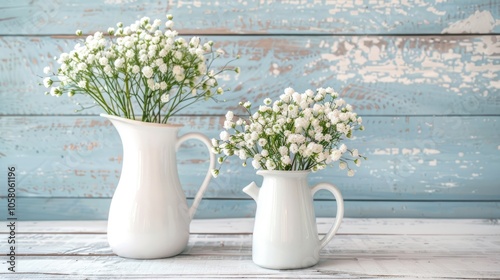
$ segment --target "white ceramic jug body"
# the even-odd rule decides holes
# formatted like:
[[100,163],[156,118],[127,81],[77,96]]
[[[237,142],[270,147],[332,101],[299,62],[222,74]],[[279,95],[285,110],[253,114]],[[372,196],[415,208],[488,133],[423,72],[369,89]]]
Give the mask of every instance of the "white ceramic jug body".
[[[308,185],[307,180],[308,171],[258,171],[257,174],[264,176],[263,184],[258,192],[249,193],[248,189],[244,191],[250,194],[257,202],[257,208],[253,233],[252,256],[254,263],[265,268],[278,269],[293,269],[313,266],[318,263],[320,250],[329,242],[339,228],[343,215],[343,202],[341,194],[336,187],[330,184],[320,184],[311,189]],[[313,194],[320,189],[326,189],[333,193],[337,202],[337,211],[335,223],[325,237],[321,240],[318,236],[315,214],[313,204]],[[252,187],[250,184],[247,188]]]
[[[211,145],[209,139],[198,133],[189,133],[178,139],[177,133],[182,126],[148,123],[101,114],[111,121],[119,133],[123,147],[123,164],[119,182],[112,199],[109,212],[107,235],[109,244],[115,254],[124,257],[142,259],[164,258],[176,255],[182,252],[188,243],[190,223],[198,205],[211,177],[209,171],[192,205],[189,209],[181,186],[177,171],[176,150],[184,140],[191,138],[203,141],[208,149]],[[215,163],[215,159],[210,152],[210,171]]]

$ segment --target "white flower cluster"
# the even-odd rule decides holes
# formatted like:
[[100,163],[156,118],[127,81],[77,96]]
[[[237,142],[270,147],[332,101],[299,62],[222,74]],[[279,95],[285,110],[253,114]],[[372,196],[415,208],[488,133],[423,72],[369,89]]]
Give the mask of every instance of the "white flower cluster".
[[[222,155],[219,159],[219,163],[223,163],[227,157],[236,155],[246,164],[247,160],[251,158],[251,164],[255,169],[276,170],[310,170],[315,171],[323,169],[334,162],[338,162],[341,169],[348,169],[348,175],[353,177],[354,171],[347,164],[347,160],[352,160],[358,167],[361,163],[360,159],[366,159],[355,149],[348,149],[342,140],[351,137],[354,130],[363,130],[362,120],[353,110],[352,106],[345,103],[331,87],[317,89],[316,92],[308,90],[301,94],[288,87],[277,101],[273,101],[267,97],[255,113],[250,112],[251,102],[239,102],[249,114],[249,119],[236,118],[231,111],[227,112],[223,130],[220,134],[220,139],[212,139],[213,152]],[[220,171],[216,169],[212,174],[217,175]]]
[[[82,44],[78,44],[68,53],[62,53],[57,60],[59,67],[53,77],[45,77],[42,84],[50,90],[46,94],[59,96],[66,92],[71,96],[76,93],[87,94],[109,114],[118,115],[135,119],[134,104],[139,106],[143,121],[167,123],[168,118],[186,106],[181,104],[191,104],[199,99],[209,99],[225,91],[218,84],[216,76],[222,72],[228,70],[227,65],[217,71],[208,69],[215,59],[223,55],[222,51],[213,49],[213,41],[202,43],[199,37],[193,37],[188,41],[178,36],[177,31],[173,30],[173,17],[167,14],[166,31],[159,30],[163,23],[158,19],[151,21],[147,16],[124,28],[122,23],[118,23],[116,28],[108,28],[109,39],[101,31],[88,36]],[[46,67],[43,72],[50,75],[51,69]],[[235,72],[239,73],[239,68],[231,68]],[[83,33],[79,30],[75,33],[79,36]]]

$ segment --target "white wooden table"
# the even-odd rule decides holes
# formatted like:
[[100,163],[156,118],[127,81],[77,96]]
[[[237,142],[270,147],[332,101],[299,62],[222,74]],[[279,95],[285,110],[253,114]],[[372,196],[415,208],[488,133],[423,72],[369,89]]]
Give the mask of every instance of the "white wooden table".
[[[152,260],[141,260],[125,259],[114,255],[108,246],[106,238],[106,221],[17,222],[15,238],[16,244],[16,273],[9,272],[5,254],[9,251],[7,239],[10,234],[4,225],[1,230],[2,266],[0,272],[0,278],[11,279],[125,279],[173,278],[192,279],[208,278],[215,279],[333,279],[410,279],[414,278],[433,279],[500,279],[500,225],[497,220],[424,220],[402,219],[345,219],[337,236],[322,251],[320,263],[314,267],[298,270],[270,270],[258,267],[251,261],[252,219],[224,219],[220,220],[193,220],[191,227],[191,235],[189,245],[181,255],[172,258]],[[318,219],[319,231],[324,233],[328,229],[331,219]]]

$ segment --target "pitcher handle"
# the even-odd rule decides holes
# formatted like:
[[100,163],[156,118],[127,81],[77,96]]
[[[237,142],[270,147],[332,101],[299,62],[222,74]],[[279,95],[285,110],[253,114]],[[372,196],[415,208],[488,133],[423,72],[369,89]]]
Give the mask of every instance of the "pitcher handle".
[[188,133],[178,138],[176,146],[176,151],[182,143],[189,139],[193,139],[198,140],[205,144],[209,152],[210,158],[210,165],[206,176],[196,195],[192,204],[189,210],[190,219],[193,218],[198,206],[207,187],[212,177],[211,172],[215,167],[215,154],[211,152],[212,145],[210,140],[204,135],[200,133],[192,132],[193,133]]
[[320,248],[323,248],[334,236],[338,230],[342,221],[344,213],[344,205],[342,196],[340,191],[333,184],[325,183],[319,183],[311,189],[313,197],[315,193],[320,190],[327,190],[331,192],[334,196],[337,203],[337,211],[336,215],[335,222],[332,226],[328,232],[320,241]]

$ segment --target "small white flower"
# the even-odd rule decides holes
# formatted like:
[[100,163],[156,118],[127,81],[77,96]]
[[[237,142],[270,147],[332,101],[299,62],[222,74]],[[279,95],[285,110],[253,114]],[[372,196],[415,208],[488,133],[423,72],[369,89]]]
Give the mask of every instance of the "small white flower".
[[313,153],[318,154],[322,152],[323,148],[323,146],[319,144],[313,143],[311,143],[311,149]]
[[234,113],[232,111],[228,111],[225,116],[226,118],[226,120],[231,121],[232,121],[234,117]]
[[268,150],[264,149],[261,151],[262,158],[263,157],[268,157],[269,155],[269,154]]
[[230,138],[230,134],[226,131],[222,131],[220,134],[220,139],[224,141],[228,141]]
[[213,138],[212,137],[211,142],[213,147],[218,147],[219,145],[219,141],[217,139]]
[[53,82],[50,77],[47,77],[43,79],[43,84],[45,88],[48,88],[52,86]]
[[338,161],[341,157],[342,156],[342,152],[340,150],[334,149],[336,150],[332,150],[330,155],[333,162],[334,161]]
[[324,154],[322,153],[318,153],[316,157],[316,161],[318,162],[322,162],[325,161],[326,158]]
[[172,70],[173,74],[175,75],[179,75],[184,73],[184,69],[179,65],[175,65]]
[[347,174],[349,177],[353,177],[355,175],[355,171],[351,169],[349,169]]
[[359,155],[359,153],[357,149],[354,149],[354,151],[353,149],[351,153],[353,157],[358,157]]
[[291,99],[291,94],[284,94],[280,95],[280,100],[284,102],[285,103],[289,103]]
[[83,70],[87,69],[87,64],[82,62],[77,64],[77,69],[81,71],[85,71]]
[[206,85],[210,87],[214,86],[216,82],[214,78],[212,78],[208,79],[205,83]]
[[154,79],[148,79],[147,82],[148,87],[152,90],[155,90],[155,84]]
[[276,168],[276,164],[270,159],[269,158],[266,162],[266,166],[267,170],[274,170]]
[[115,60],[114,65],[117,68],[122,68],[124,66],[124,62],[125,62],[123,58],[117,58],[119,59]]
[[342,152],[340,153],[345,153],[347,150],[347,146],[345,144],[341,144],[340,148],[338,149]]
[[264,138],[260,138],[258,141],[259,146],[263,147],[264,146],[267,144],[267,140]]
[[189,44],[190,44],[191,47],[197,47],[200,43],[200,38],[196,36],[194,37],[192,37]]
[[323,134],[320,132],[319,132],[315,134],[314,139],[319,142],[321,142],[324,138]]
[[253,160],[252,161],[252,165],[254,169],[258,169],[261,168],[261,165],[259,161],[255,159]]
[[292,162],[291,158],[287,155],[285,155],[281,157],[281,160],[284,165],[290,165]]
[[54,96],[58,96],[62,95],[62,92],[60,88],[56,87],[52,87],[50,90],[50,95]]
[[134,57],[135,54],[134,51],[129,49],[130,50],[127,50],[126,54],[125,54],[128,59],[129,57],[129,59]]
[[259,107],[259,112],[266,112],[269,108],[269,107],[261,105]]
[[293,88],[289,87],[285,89],[284,92],[285,94],[290,95],[294,93],[295,92]]
[[211,173],[214,178],[217,178],[220,172],[218,169],[214,169],[210,171],[212,172]]
[[345,103],[346,102],[342,99],[339,99],[335,100],[335,107],[340,107],[344,105]]
[[259,133],[255,131],[252,131],[250,135],[251,136],[251,140],[256,141],[259,139]]
[[343,170],[346,168],[347,168],[347,163],[342,161],[342,162],[339,163],[339,168]]
[[174,25],[174,22],[171,20],[169,20],[165,23],[165,27],[169,29],[172,29]]
[[164,48],[160,50],[159,55],[162,59],[163,58],[168,54],[168,50]]
[[224,126],[224,129],[228,130],[234,127],[234,123],[231,121],[225,120],[224,123],[223,128]]
[[300,94],[296,92],[295,92],[293,93],[292,94],[292,98],[295,103],[301,103],[301,101],[302,99]]
[[208,43],[204,43],[203,45],[203,49],[208,52],[210,52],[212,50],[212,46]]
[[288,148],[285,146],[281,146],[278,150],[280,154],[281,155],[283,156],[288,155]]
[[150,78],[153,76],[153,69],[151,67],[147,66],[146,66],[142,68],[142,73],[145,77],[149,79]]
[[45,66],[43,70],[44,74],[50,74],[51,70],[52,69],[48,66]]
[[140,71],[140,67],[138,65],[134,65],[132,68],[132,73],[134,74],[138,74]]
[[339,115],[339,119],[343,122],[344,122],[350,118],[349,114],[345,113],[340,113]]
[[166,103],[169,102],[170,98],[170,95],[168,94],[163,94],[161,97],[161,101],[162,103]]
[[217,49],[216,51],[217,55],[221,56],[225,54],[225,52],[221,49]]
[[248,157],[246,151],[243,149],[239,151],[239,158],[242,160],[246,160]]
[[[174,76],[175,80],[178,82],[180,82],[184,80],[185,78],[185,77],[184,73],[180,73],[182,74],[178,74]],[[193,95],[196,95],[196,93],[193,93]]]
[[109,64],[105,66],[104,67],[103,69],[105,73],[109,76],[113,75],[112,74],[112,69],[110,65]]
[[78,87],[82,88],[86,88],[87,86],[87,81],[83,80],[82,80],[78,82]]
[[251,106],[251,102],[247,101],[248,102],[243,103],[243,107],[247,108],[248,110]]
[[159,69],[162,74],[165,74],[168,70],[168,66],[164,63],[160,65],[159,64]]
[[108,64],[108,59],[106,57],[103,57],[99,58],[99,63],[103,66],[109,65]]

